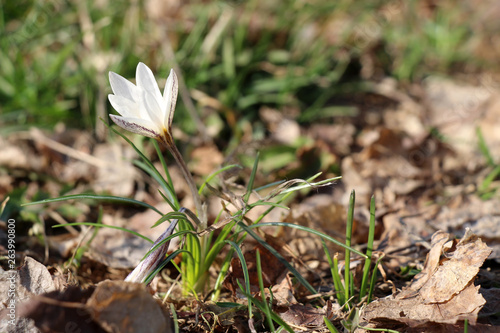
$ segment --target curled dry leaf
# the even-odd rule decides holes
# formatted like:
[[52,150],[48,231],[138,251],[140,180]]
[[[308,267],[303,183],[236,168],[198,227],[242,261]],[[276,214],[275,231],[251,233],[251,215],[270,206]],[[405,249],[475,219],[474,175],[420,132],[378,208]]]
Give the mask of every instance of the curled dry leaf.
[[143,284],[123,282],[121,281],[103,281],[97,285],[96,289],[87,302],[87,311],[93,314],[93,318],[103,327],[111,332],[173,332],[171,320],[169,315],[151,296]]
[[491,254],[491,249],[468,229],[465,236],[447,252],[445,248],[449,235],[441,231],[436,232],[432,238],[432,247],[427,258],[423,271],[417,275],[410,286],[397,295],[378,300],[369,304],[363,311],[362,318],[375,326],[382,323],[386,327],[389,322],[398,322],[412,327],[426,325],[430,322],[438,323],[455,324],[459,321],[467,319],[473,326],[476,322],[478,313],[486,302],[479,292],[480,286],[474,286],[474,279],[484,261]]
[[419,292],[426,303],[440,303],[448,301],[455,295],[459,293],[472,281],[479,271],[480,267],[492,251],[490,248],[468,229],[466,233],[457,245],[452,257],[442,263],[437,270]]
[[416,290],[420,289],[431,277],[437,269],[442,251],[445,244],[449,238],[449,234],[442,231],[438,231],[432,236],[431,243],[431,248],[428,255],[425,263],[424,268],[420,273],[415,276],[410,289]]

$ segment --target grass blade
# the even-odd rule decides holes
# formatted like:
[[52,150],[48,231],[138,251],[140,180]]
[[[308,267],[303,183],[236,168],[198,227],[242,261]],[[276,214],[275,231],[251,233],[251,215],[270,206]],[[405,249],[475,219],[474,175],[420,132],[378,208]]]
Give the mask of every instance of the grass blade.
[[177,315],[175,307],[173,303],[170,303],[170,307],[172,315],[173,322],[174,324],[174,333],[179,333],[179,327]]
[[500,174],[500,165],[498,166],[497,166],[488,174],[479,187],[479,192],[482,193],[486,191],[491,184]]
[[22,206],[27,206],[41,204],[56,202],[77,199],[89,199],[101,201],[113,202],[117,202],[137,205],[154,210],[156,212],[161,215],[165,215],[154,207],[146,203],[133,199],[114,196],[103,195],[91,194],[78,194],[76,195],[71,195],[48,199],[33,202],[22,204]]
[[359,302],[366,294],[367,290],[367,286],[370,268],[373,249],[374,236],[375,230],[375,199],[372,195],[370,205],[370,217],[369,232],[367,245],[366,256],[369,257],[365,259],[363,274],[362,281],[360,289]]
[[248,203],[249,199],[253,189],[255,178],[257,171],[259,161],[259,157],[260,153],[258,151],[257,153],[253,167],[248,184],[247,185],[247,191],[243,199],[245,203]]
[[83,222],[76,222],[74,223],[70,223],[60,224],[52,226],[54,228],[69,226],[76,226],[83,225],[96,227],[101,228],[99,227],[114,229],[120,230],[126,232],[127,232],[141,238],[151,243],[155,243],[152,240],[145,236],[135,231],[121,227],[102,224],[103,223]]
[[373,270],[370,283],[369,292],[367,300],[367,303],[370,303],[373,297],[373,293],[375,285],[377,275],[378,265],[384,256],[383,253],[377,261],[376,260],[375,266]]
[[151,228],[154,228],[166,221],[168,220],[175,219],[183,220],[187,220],[187,218],[185,214],[181,212],[174,211],[166,214],[158,220],[155,223]]
[[337,299],[342,306],[345,305],[348,300],[345,296],[345,289],[346,289],[342,283],[339,269],[338,260],[338,253],[336,253],[333,259],[333,269],[335,273],[334,277],[333,278],[335,287],[338,293]]
[[271,330],[271,332],[274,332],[275,330],[273,322],[271,315],[271,312],[268,304],[267,301],[264,289],[262,274],[261,261],[259,248],[256,251],[256,264],[260,293],[261,291],[261,296],[264,307],[264,312],[266,316],[266,319]]
[[[251,293],[250,282],[247,264],[243,254],[241,250],[238,245],[234,242],[229,240],[225,240],[226,243],[231,245],[234,249],[239,257],[242,268],[243,273],[245,282],[245,289],[241,288],[241,285],[240,287],[244,293],[250,295]],[[252,319],[253,315],[252,312],[252,302],[250,298],[248,298],[249,319]],[[239,281],[237,281],[238,283],[239,285]]]
[[333,261],[332,259],[328,249],[323,239],[322,240],[322,244],[326,257],[327,260],[329,264],[336,293],[336,296],[339,304],[343,304],[345,303],[344,294],[344,290],[338,270],[338,262],[337,255],[336,253],[335,258]]
[[234,251],[233,249],[230,249],[224,260],[222,264],[214,286],[214,293],[212,294],[211,301],[215,301],[219,298],[221,290],[222,284],[226,276],[230,266],[231,259],[233,255]]
[[350,260],[351,252],[350,250],[352,233],[353,219],[355,199],[355,193],[352,189],[349,202],[348,214],[346,226],[346,235],[345,266],[344,270],[345,292],[345,296],[346,302],[350,297],[350,291],[351,287],[350,280],[351,282],[350,275]]
[[476,133],[478,138],[478,142],[479,148],[481,152],[485,157],[489,166],[493,167],[497,166],[486,143],[480,127],[476,127]]
[[331,333],[339,333],[337,329],[333,325],[327,317],[325,317],[327,316],[323,317],[325,324]]
[[178,210],[180,206],[174,190],[168,182],[163,179],[163,178],[156,168],[152,168],[147,164],[137,160],[132,163],[142,170],[154,179],[163,188],[166,193],[168,193],[168,197],[171,197],[167,201],[173,210]]

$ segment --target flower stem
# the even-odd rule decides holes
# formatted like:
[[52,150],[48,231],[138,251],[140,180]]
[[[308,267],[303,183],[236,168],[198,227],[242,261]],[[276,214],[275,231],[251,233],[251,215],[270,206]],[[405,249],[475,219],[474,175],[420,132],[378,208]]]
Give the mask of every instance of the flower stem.
[[176,161],[181,170],[184,177],[192,193],[193,198],[198,217],[201,223],[199,227],[200,231],[207,228],[207,218],[205,210],[202,204],[201,199],[198,193],[198,190],[195,184],[194,180],[183,159],[179,151],[173,142],[171,138],[161,142],[167,147],[170,152]]

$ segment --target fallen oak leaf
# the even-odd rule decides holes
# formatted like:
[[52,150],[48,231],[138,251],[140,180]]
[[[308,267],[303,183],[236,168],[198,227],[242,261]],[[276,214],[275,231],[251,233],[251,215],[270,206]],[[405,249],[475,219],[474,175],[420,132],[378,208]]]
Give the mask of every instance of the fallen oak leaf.
[[99,283],[86,303],[87,312],[91,313],[93,319],[109,332],[173,332],[173,327],[171,319],[167,309],[161,307],[159,303],[150,295],[144,284],[126,282],[124,281],[111,281],[107,280]]
[[[449,324],[455,324],[459,321],[467,319],[472,326],[476,323],[478,313],[486,302],[482,295],[478,291],[481,286],[474,286],[474,278],[477,274],[480,266],[492,251],[480,239],[468,229],[465,235],[457,245],[451,248],[452,252],[446,257],[436,261],[440,256],[448,237],[446,233],[438,232],[433,236],[432,247],[427,259],[423,273],[415,279],[411,285],[396,296],[390,296],[373,302],[367,305],[363,311],[362,318],[372,324],[386,324],[390,322],[396,322],[403,323],[411,327],[425,325],[431,322]],[[455,284],[451,283],[451,279],[456,279]]]
[[444,303],[427,304],[423,298],[418,294],[413,297],[403,297],[408,295],[404,292],[395,298],[389,297],[372,302],[363,311],[362,318],[372,323],[383,323],[389,321],[394,321],[403,323],[411,327],[415,327],[430,322],[439,323],[454,324],[461,320],[467,319],[472,326],[476,323],[477,315],[481,308],[486,302],[480,293],[478,293],[480,286],[474,286],[472,283],[449,301]]
[[441,265],[420,290],[419,292],[426,303],[441,303],[449,300],[461,291],[474,279],[483,263],[492,251],[484,242],[471,232],[468,228],[464,236],[457,245],[452,257]]

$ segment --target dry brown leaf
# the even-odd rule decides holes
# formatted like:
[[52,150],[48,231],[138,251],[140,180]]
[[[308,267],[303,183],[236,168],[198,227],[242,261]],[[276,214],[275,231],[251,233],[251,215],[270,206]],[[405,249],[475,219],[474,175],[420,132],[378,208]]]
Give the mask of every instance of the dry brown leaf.
[[19,142],[15,142],[16,144],[15,146],[13,140],[7,140],[0,136],[0,145],[2,148],[0,151],[0,165],[7,168],[13,168],[28,169],[30,166],[30,154],[26,150],[19,146]]
[[411,327],[415,327],[430,322],[452,324],[467,319],[473,326],[476,322],[478,313],[487,301],[478,293],[480,286],[474,286],[473,281],[480,267],[491,251],[478,237],[468,230],[463,239],[443,257],[441,253],[449,237],[447,233],[439,231],[433,235],[431,251],[428,256],[424,270],[415,279],[411,285],[396,296],[390,296],[373,302],[367,305],[362,314],[362,318],[373,324],[391,321],[403,323]]
[[[282,274],[282,277],[278,277],[276,281],[280,281],[279,284],[274,285],[271,289],[272,291],[273,297],[276,301],[276,305],[280,306],[284,306],[298,303],[294,296],[294,290],[293,283],[288,271],[287,271]],[[268,295],[266,289],[266,296]]]
[[475,235],[468,228],[466,234],[457,245],[452,257],[446,260],[432,275],[419,292],[426,303],[441,303],[450,300],[453,296],[461,291],[472,281],[479,271],[480,267],[486,259],[491,254],[491,249]]
[[470,284],[457,295],[447,302],[439,304],[435,303],[429,304],[417,293],[410,290],[406,290],[394,298],[392,296],[370,303],[364,310],[362,316],[363,319],[373,323],[379,323],[389,321],[397,321],[405,324],[411,327],[421,325],[427,322],[445,323],[454,324],[461,320],[467,319],[474,326],[478,313],[485,302],[484,298],[478,292],[480,287]]
[[498,131],[500,124],[500,100],[498,88],[496,89],[492,89],[493,94],[491,99],[487,102],[487,109],[485,112],[484,116],[480,121],[478,126],[480,127],[484,137],[486,143],[489,149],[492,156],[499,156],[500,152],[500,131]]
[[[109,228],[101,228],[90,245],[90,250],[85,254],[90,258],[107,266],[113,268],[132,268],[137,265],[150,248],[151,243],[141,238],[127,232]],[[156,221],[161,217],[158,213],[152,210],[146,210],[146,211],[134,214],[131,218],[125,219],[116,214],[114,215],[104,214],[102,220],[105,225],[117,226],[126,228],[134,231],[154,241],[169,227],[168,220],[155,228],[151,228]],[[167,213],[172,211],[171,207],[165,202],[161,202],[154,206],[163,213]],[[168,247],[170,252],[179,244],[179,238],[174,238]],[[93,233],[88,233],[88,237]]]
[[98,284],[94,292],[86,304],[88,313],[92,313],[93,318],[97,322],[109,332],[173,332],[171,320],[169,315],[151,296],[143,284],[123,282],[124,281],[104,281]]
[[21,302],[35,295],[53,291],[56,289],[51,275],[45,266],[30,257],[25,257],[24,262],[20,269],[12,274],[13,272],[3,271],[0,276],[0,310],[4,309],[5,305],[9,303],[8,292],[10,285],[10,281],[14,281],[16,296],[16,302]]
[[356,132],[355,126],[351,124],[325,124],[312,124],[310,129],[308,131],[310,136],[315,139],[325,142],[331,150],[335,153],[344,155],[348,155],[351,151],[351,147],[354,141],[354,136]]
[[496,198],[486,201],[481,199],[475,195],[470,195],[459,200],[450,201],[446,206],[440,207],[440,210],[433,222],[436,227],[446,230],[450,230],[459,235],[464,233],[465,228],[470,228],[472,232],[488,242],[488,245],[493,251],[489,258],[499,260],[500,258],[500,207]]
[[[3,272],[0,276],[0,296],[1,294],[0,308],[3,309],[0,313],[0,332],[40,332],[35,326],[41,327],[44,326],[55,328],[53,331],[65,331],[65,328],[71,328],[68,323],[81,321],[80,329],[84,332],[100,332],[98,327],[94,325],[89,329],[86,321],[90,316],[77,313],[78,309],[72,308],[62,308],[57,305],[55,307],[50,301],[64,301],[71,302],[75,301],[75,289],[78,289],[76,300],[78,303],[82,297],[79,292],[79,288],[70,288],[64,292],[58,291],[51,275],[44,265],[29,257],[25,257],[23,266],[13,274],[10,272]],[[15,287],[16,314],[14,318],[9,318],[4,305],[9,304],[8,294],[7,290],[10,286],[10,281],[14,281]],[[10,325],[7,320],[11,320],[14,319],[14,325]],[[6,279],[12,276],[12,280]],[[50,322],[53,326],[47,326]]]
[[[463,156],[465,162],[474,162],[477,149],[477,144],[476,127],[484,116],[485,110],[485,105],[492,96],[493,92],[482,86],[474,86],[466,84],[462,84],[451,80],[437,77],[429,77],[424,82],[424,87],[430,111],[429,116],[431,125],[437,127],[440,133],[445,136],[456,152]],[[498,116],[495,120],[494,125],[498,120]]]

